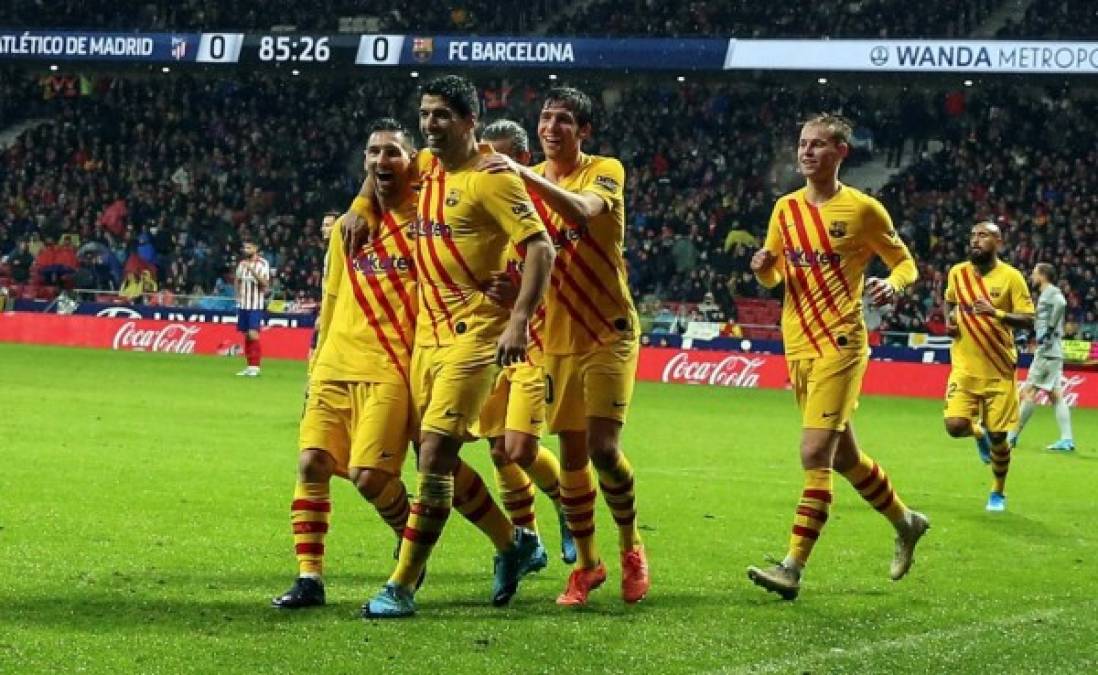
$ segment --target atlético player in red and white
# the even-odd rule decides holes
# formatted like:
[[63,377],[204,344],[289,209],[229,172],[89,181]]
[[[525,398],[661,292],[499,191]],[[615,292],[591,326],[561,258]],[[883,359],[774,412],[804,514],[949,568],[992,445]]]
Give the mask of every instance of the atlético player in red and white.
[[260,340],[260,330],[264,318],[265,306],[265,295],[270,283],[270,266],[267,260],[259,255],[258,248],[254,241],[246,238],[243,244],[243,256],[237,265],[235,277],[235,288],[238,307],[238,316],[237,329],[244,334],[244,354],[248,365],[236,375],[250,377],[259,377],[262,352]]

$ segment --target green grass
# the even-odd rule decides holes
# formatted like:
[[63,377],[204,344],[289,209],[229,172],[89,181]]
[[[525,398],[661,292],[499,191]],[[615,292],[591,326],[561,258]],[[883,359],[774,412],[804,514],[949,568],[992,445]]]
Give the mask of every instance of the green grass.
[[[336,484],[328,563],[329,606],[296,613],[272,611],[268,598],[286,589],[295,571],[288,523],[303,375],[301,363],[267,362],[261,380],[236,379],[237,359],[0,346],[0,671],[525,673],[544,672],[1081,672],[1098,668],[1092,640],[1098,633],[1098,538],[1094,528],[1098,411],[1076,411],[1077,455],[1056,456],[1039,449],[1055,438],[1051,413],[1039,409],[1014,458],[1008,514],[993,516],[982,511],[990,476],[970,444],[946,438],[937,401],[866,397],[856,417],[861,443],[887,468],[905,501],[930,515],[933,525],[909,578],[894,584],[886,577],[892,546],[891,528],[840,479],[831,520],[815,552],[800,599],[787,604],[747,583],[743,568],[783,551],[801,477],[797,456],[798,420],[789,393],[641,384],[624,443],[637,470],[640,519],[647,541],[654,582],[650,599],[632,608],[620,603],[616,560],[608,583],[581,612],[554,606],[567,572],[558,562],[525,583],[509,609],[489,606],[491,550],[485,538],[455,516],[434,556],[416,620],[392,623],[359,620],[358,607],[384,581],[391,567],[392,535],[346,483]],[[538,498],[549,550],[559,544],[548,501]],[[599,522],[603,552],[613,558],[614,532],[604,509]],[[462,455],[489,476],[486,450],[469,445]]]

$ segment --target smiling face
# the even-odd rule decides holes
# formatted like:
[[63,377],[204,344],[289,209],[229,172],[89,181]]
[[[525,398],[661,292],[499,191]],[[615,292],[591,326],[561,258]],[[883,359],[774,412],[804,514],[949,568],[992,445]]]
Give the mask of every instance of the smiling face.
[[809,122],[802,127],[797,150],[798,169],[807,180],[832,178],[837,175],[839,165],[849,152],[849,147],[846,143],[838,141],[832,130],[827,125]]
[[427,146],[434,154],[446,156],[468,144],[469,137],[473,132],[476,118],[472,115],[465,117],[459,114],[455,108],[450,105],[444,97],[424,93],[421,99],[419,114],[419,126]]
[[370,135],[365,153],[365,167],[367,172],[374,176],[379,197],[392,197],[400,195],[409,184],[411,167],[414,163],[415,152],[402,132],[396,131],[376,131]]
[[581,143],[591,135],[591,124],[580,125],[575,115],[565,102],[550,99],[545,103],[539,118],[537,133],[543,151],[547,159],[551,160],[574,157],[579,153]]

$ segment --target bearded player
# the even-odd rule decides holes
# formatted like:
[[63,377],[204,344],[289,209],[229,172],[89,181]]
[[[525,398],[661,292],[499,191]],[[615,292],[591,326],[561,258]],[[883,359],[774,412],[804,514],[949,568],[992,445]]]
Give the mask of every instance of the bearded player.
[[[416,222],[416,253],[419,305],[411,377],[413,404],[419,426],[419,485],[395,570],[381,591],[363,607],[364,616],[382,618],[406,617],[415,614],[414,589],[452,509],[467,491],[457,488],[463,474],[458,453],[492,388],[500,367],[525,360],[531,320],[542,300],[554,256],[553,247],[521,183],[513,174],[480,171],[482,160],[474,132],[479,115],[479,98],[471,82],[456,76],[444,76],[423,85],[419,109],[420,129],[434,158],[422,179]],[[496,606],[510,602],[523,576],[545,565],[545,552],[534,532],[516,527],[499,512],[499,520],[483,524],[497,549],[491,600]],[[498,270],[510,245],[524,244],[527,254],[514,307],[509,312],[491,300],[483,290]],[[489,513],[494,502],[485,494],[482,512]]]
[[[915,545],[930,526],[926,517],[906,507],[894,490],[885,471],[859,448],[851,423],[869,358],[862,304],[863,286],[877,305],[888,304],[917,277],[917,269],[906,245],[900,240],[884,207],[876,200],[838,180],[839,167],[850,150],[851,124],[842,117],[824,114],[809,119],[801,129],[796,159],[807,186],[780,198],[773,209],[764,246],[752,257],[751,270],[768,289],[784,282],[782,333],[788,372],[802,416],[800,455],[805,484],[795,514],[788,552],[783,560],[768,568],[748,567],[749,580],[789,601],[798,596],[803,570],[829,516],[835,470],[844,476],[870,505],[888,519],[896,531],[896,547],[889,574],[894,581],[903,577],[911,567]],[[865,268],[874,257],[880,257],[891,269],[888,279],[865,278]]]
[[998,258],[998,252],[1002,244],[1001,231],[995,223],[979,222],[971,229],[969,260],[953,266],[949,271],[945,293],[947,330],[954,340],[950,350],[951,368],[945,400],[945,426],[948,434],[955,438],[975,436],[984,438],[989,446],[985,462],[991,465],[993,480],[986,506],[986,511],[999,512],[1006,510],[1005,486],[1011,459],[1011,447],[1006,437],[1019,421],[1019,404],[1016,377],[1017,352],[1013,341],[1013,329],[1028,329],[1034,325],[1034,308],[1025,279],[1020,271]]
[[309,365],[308,395],[300,424],[298,477],[290,512],[299,574],[291,589],[271,602],[277,608],[292,609],[325,604],[323,573],[326,537],[331,517],[330,481],[333,475],[348,477],[400,540],[411,508],[400,475],[409,441],[411,404],[408,375],[416,313],[415,268],[407,233],[416,215],[414,188],[416,151],[409,135],[395,120],[381,119],[373,124],[365,155],[365,169],[371,177],[380,211],[361,244],[345,244],[342,228],[336,220],[330,234],[316,351]]
[[247,366],[237,374],[238,376],[259,377],[262,355],[260,334],[266,306],[265,299],[270,282],[271,271],[268,261],[259,254],[258,245],[250,238],[246,238],[243,243],[243,256],[236,267],[234,284],[238,309],[237,329],[244,334],[244,352]]

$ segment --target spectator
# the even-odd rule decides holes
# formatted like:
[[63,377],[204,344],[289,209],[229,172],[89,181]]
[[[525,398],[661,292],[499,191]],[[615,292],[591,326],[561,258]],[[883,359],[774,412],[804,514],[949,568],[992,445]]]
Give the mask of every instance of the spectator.
[[9,263],[11,267],[11,277],[16,284],[26,284],[30,279],[31,268],[36,260],[29,250],[27,240],[20,240],[17,245],[16,249],[9,258]]

